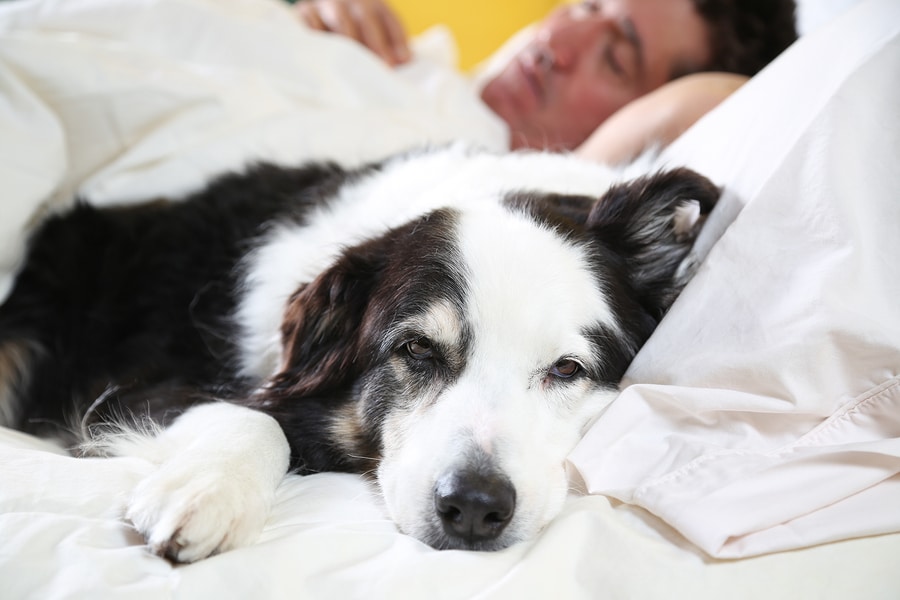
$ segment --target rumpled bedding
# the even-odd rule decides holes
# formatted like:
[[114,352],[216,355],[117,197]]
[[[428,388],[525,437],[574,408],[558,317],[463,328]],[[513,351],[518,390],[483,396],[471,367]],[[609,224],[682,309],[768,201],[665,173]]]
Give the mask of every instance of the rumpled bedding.
[[[625,389],[573,452],[569,466],[591,495],[571,497],[563,513],[535,540],[496,553],[438,552],[397,532],[368,483],[350,475],[288,476],[278,492],[276,505],[258,544],[181,567],[149,554],[120,514],[134,484],[150,467],[138,459],[73,459],[50,443],[0,427],[0,597],[7,598],[662,598],[900,598],[900,250],[900,169],[900,6],[892,0],[866,0],[838,19],[807,36],[665,151],[659,164],[692,166],[727,190],[699,245],[706,261],[628,372]],[[261,0],[22,0],[0,6],[0,181],[0,268],[8,286],[28,225],[42,214],[66,206],[76,191],[101,203],[186,192],[213,173],[259,159],[289,162],[331,157],[352,164],[419,143],[459,138],[500,150],[507,143],[505,127],[472,98],[466,81],[426,57],[398,74],[369,59],[351,42],[302,30],[278,3]]]
[[588,482],[589,490],[644,507],[664,519],[710,555],[729,558],[797,548],[852,537],[900,531],[900,236],[900,108],[900,3],[864,2],[833,24],[805,38],[666,152],[668,161],[690,165],[727,185],[727,199],[718,216],[741,211],[711,250],[700,271],[633,364],[625,380],[632,383],[586,437],[571,459]]
[[278,0],[20,0],[0,4],[0,103],[0,177],[6,189],[0,226],[0,270],[11,271],[21,253],[22,233],[36,213],[69,205],[75,191],[99,204],[184,193],[215,174],[261,159],[288,165],[311,159],[357,164],[423,144],[442,144],[459,138],[497,151],[508,147],[507,127],[471,92],[472,84],[452,68],[453,42],[438,30],[418,42],[416,62],[395,72],[359,45],[333,35],[305,30]]

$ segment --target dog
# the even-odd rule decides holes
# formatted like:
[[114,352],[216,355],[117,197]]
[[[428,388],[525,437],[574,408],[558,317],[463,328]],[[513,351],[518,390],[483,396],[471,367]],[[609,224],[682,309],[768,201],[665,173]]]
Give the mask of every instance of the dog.
[[287,471],[372,473],[398,529],[437,549],[497,550],[533,537],[560,511],[568,490],[564,458],[611,400],[626,369],[690,276],[692,244],[720,192],[708,179],[685,168],[656,172],[623,182],[608,168],[562,156],[537,153],[494,155],[459,145],[410,153],[353,169],[320,162],[294,168],[263,164],[222,176],[184,198],[101,209],[81,201],[65,213],[49,217],[34,231],[12,291],[0,309],[0,415],[4,425],[82,445],[89,454],[141,456],[155,466],[133,491],[125,516],[143,534],[152,552],[185,563],[252,542],[263,526],[277,486]]

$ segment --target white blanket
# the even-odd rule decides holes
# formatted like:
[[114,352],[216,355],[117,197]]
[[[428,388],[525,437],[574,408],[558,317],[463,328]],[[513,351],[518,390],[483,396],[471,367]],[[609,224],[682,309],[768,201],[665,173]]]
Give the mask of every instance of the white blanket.
[[[471,84],[447,64],[447,41],[433,35],[419,43],[417,61],[393,71],[355,42],[303,28],[282,1],[267,0],[20,0],[0,4],[0,174],[5,190],[0,227],[0,271],[9,271],[21,254],[21,234],[38,208],[67,206],[76,191],[99,203],[185,192],[219,172],[259,159],[292,164],[311,159],[333,159],[352,165],[419,145],[460,139],[498,150],[507,148],[507,127],[471,92]],[[0,279],[0,297],[9,284]]]
[[[75,460],[31,437],[0,428],[0,596],[4,598],[489,597],[512,598],[897,598],[900,587],[899,553],[900,390],[900,244],[897,240],[900,142],[900,6],[893,0],[867,0],[840,20],[811,34],[677,142],[663,160],[695,167],[726,187],[727,196],[710,229],[708,260],[629,371],[630,386],[588,433],[571,460],[595,496],[573,497],[563,513],[537,540],[496,553],[437,552],[397,532],[370,489],[358,477],[332,474],[287,478],[259,544],[178,568],[148,554],[120,515],[127,493],[148,466],[134,460]],[[42,209],[65,205],[77,189],[101,201],[189,190],[214,172],[260,158],[289,162],[313,156],[356,162],[418,142],[461,137],[497,148],[505,145],[505,130],[449,71],[423,85],[426,63],[397,74],[368,58],[350,42],[303,31],[277,3],[260,0],[22,0],[0,5],[0,180],[5,184],[0,209],[0,260],[8,271],[18,258],[26,225]],[[791,548],[803,550],[732,560],[710,558],[756,555]]]

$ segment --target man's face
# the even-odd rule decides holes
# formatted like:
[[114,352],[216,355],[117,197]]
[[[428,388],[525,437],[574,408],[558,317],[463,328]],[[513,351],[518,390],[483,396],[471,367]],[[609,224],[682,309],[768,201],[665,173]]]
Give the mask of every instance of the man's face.
[[657,88],[679,74],[701,69],[711,61],[707,25],[693,7],[693,0],[586,0],[579,3],[561,6],[539,24],[532,40],[482,91],[483,101],[511,127],[511,147],[544,148],[554,150],[573,149],[586,139],[609,116],[629,102]]

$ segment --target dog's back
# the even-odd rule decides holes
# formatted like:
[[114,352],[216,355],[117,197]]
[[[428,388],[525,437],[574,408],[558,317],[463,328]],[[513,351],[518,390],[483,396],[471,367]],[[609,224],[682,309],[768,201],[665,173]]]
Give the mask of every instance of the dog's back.
[[[69,438],[81,424],[82,415],[90,409],[94,418],[104,418],[117,410],[117,399],[139,389],[147,402],[161,402],[168,395],[147,390],[194,389],[221,382],[233,358],[234,324],[229,317],[233,311],[242,255],[271,219],[282,217],[301,221],[307,209],[322,202],[344,178],[343,171],[329,164],[289,170],[262,164],[243,175],[230,175],[218,180],[186,202],[161,200],[134,206],[100,209],[81,203],[67,213],[48,218],[31,237],[27,257],[10,296],[0,308],[0,423],[38,434]],[[161,418],[168,407],[163,404],[147,408]]]

